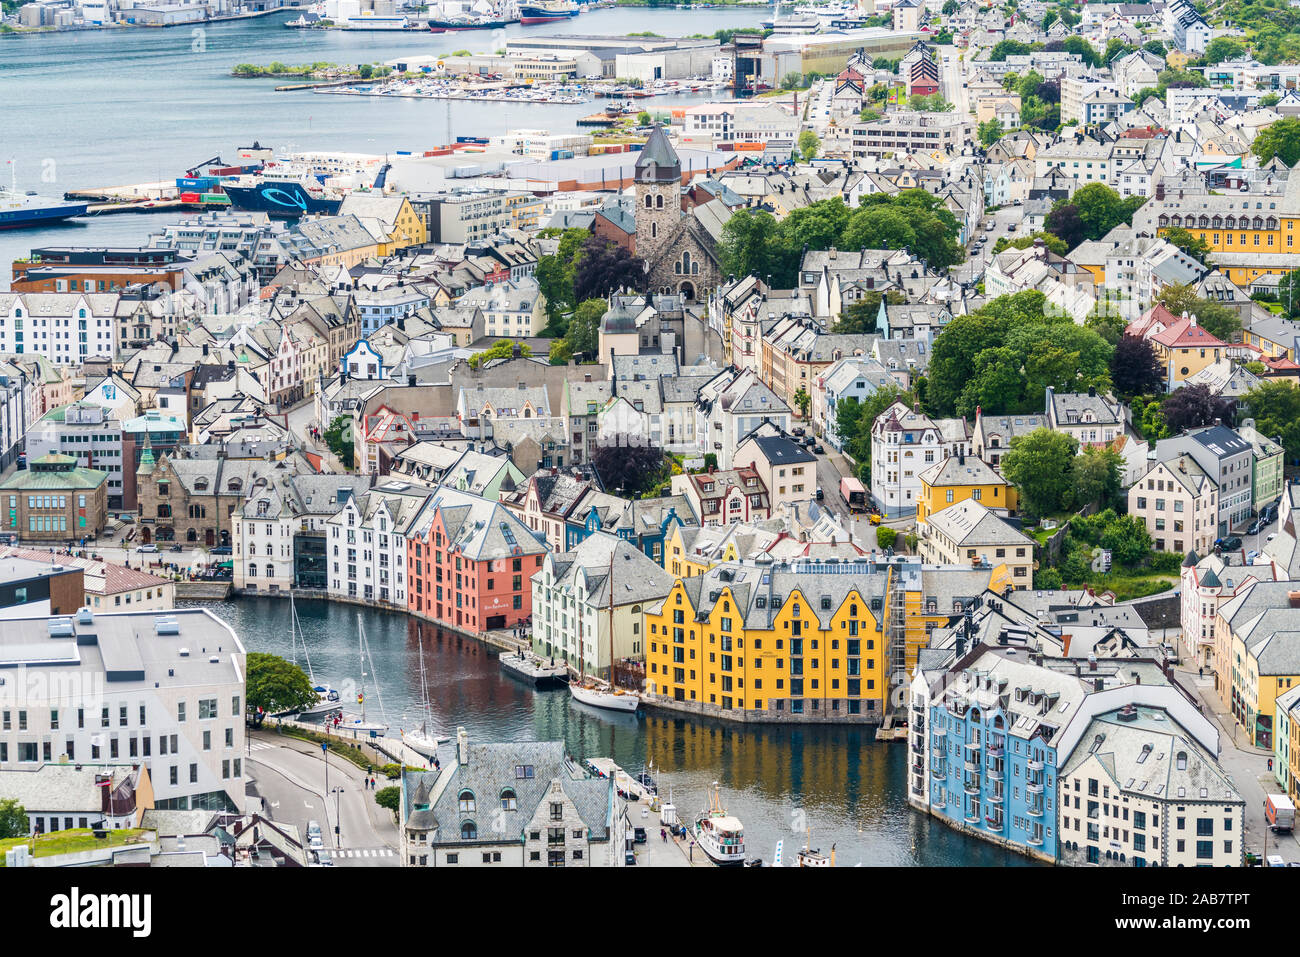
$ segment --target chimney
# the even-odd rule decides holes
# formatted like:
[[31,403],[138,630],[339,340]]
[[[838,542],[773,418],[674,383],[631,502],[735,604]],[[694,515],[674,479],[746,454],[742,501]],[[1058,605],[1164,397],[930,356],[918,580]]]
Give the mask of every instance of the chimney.
[[1295,608],[1300,608],[1300,591],[1292,591],[1288,593],[1288,602],[1290,607]]
[[[1067,634],[1062,635],[1063,646],[1062,651],[1062,657],[1069,657],[1069,651],[1072,639],[1072,635],[1067,633]],[[1076,665],[1076,676],[1079,672],[1080,668],[1077,662]]]
[[1088,658],[1089,671],[1095,672],[1097,669],[1097,660],[1095,655],[1090,654]]
[[1088,393],[1089,397],[1096,397],[1096,390],[1095,386],[1089,386]]
[[463,767],[468,766],[468,736],[466,730],[463,726],[458,726],[456,734],[458,763]]
[[1094,690],[1097,692],[1102,692],[1104,689],[1104,679],[1101,677],[1096,677],[1094,681]]

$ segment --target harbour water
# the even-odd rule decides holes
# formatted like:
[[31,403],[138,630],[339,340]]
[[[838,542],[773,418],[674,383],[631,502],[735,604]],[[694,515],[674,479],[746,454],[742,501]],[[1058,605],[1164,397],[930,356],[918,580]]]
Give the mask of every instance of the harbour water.
[[[787,860],[804,842],[805,828],[811,828],[813,845],[826,850],[836,844],[838,865],[931,866],[958,865],[1007,866],[1027,863],[1023,858],[963,836],[907,808],[905,750],[901,744],[876,744],[870,730],[828,727],[741,727],[658,714],[617,715],[572,704],[567,690],[538,691],[503,674],[495,656],[485,645],[399,614],[317,601],[300,601],[296,605],[316,679],[344,689],[353,702],[361,673],[357,620],[360,612],[375,673],[365,683],[367,718],[382,715],[393,730],[415,727],[420,721],[419,644],[423,641],[433,732],[452,735],[459,724],[478,740],[564,740],[571,753],[579,757],[608,756],[632,772],[648,767],[665,793],[669,785],[680,814],[690,819],[705,806],[707,786],[717,780],[730,810],[745,822],[749,855],[770,861],[777,840],[784,840]],[[249,651],[265,651],[292,658],[287,600],[247,597],[211,605],[214,612],[231,623]]]
[[[256,141],[276,149],[375,152],[428,149],[450,142],[458,135],[489,135],[520,127],[574,130],[576,120],[594,111],[593,104],[490,103],[386,97],[323,96],[306,91],[274,92],[284,79],[241,79],[229,75],[237,63],[380,63],[404,55],[439,55],[463,49],[479,52],[500,50],[507,38],[520,35],[656,33],[663,36],[710,34],[719,29],[755,25],[771,12],[769,7],[698,10],[615,8],[588,11],[571,21],[449,34],[289,30],[282,25],[299,11],[194,28],[123,30],[0,37],[0,76],[11,95],[0,97],[0,158],[14,161],[18,188],[57,196],[68,190],[171,180],[193,165]],[[46,229],[0,232],[0,289],[8,289],[10,261],[41,245],[139,244],[157,226],[178,217],[123,215]],[[686,94],[644,100],[652,111],[708,98]]]

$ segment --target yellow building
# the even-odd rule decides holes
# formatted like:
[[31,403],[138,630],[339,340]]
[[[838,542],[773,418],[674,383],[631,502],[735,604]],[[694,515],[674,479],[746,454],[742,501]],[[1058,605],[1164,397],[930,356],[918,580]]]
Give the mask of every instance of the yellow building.
[[1006,509],[1013,516],[1018,506],[1018,491],[983,460],[975,456],[958,455],[946,457],[920,473],[921,490],[917,499],[917,523],[923,523],[931,514],[972,498],[990,510]]
[[883,617],[886,574],[847,575],[793,571],[774,566],[728,564],[689,578],[677,580],[665,600],[648,607],[645,616],[647,693],[667,706],[739,720],[775,719],[788,714],[812,721],[879,720],[887,703],[887,641],[878,624]]
[[1272,750],[1277,697],[1300,683],[1300,592],[1293,581],[1257,582],[1219,607],[1215,620],[1215,676],[1220,698],[1254,746]]
[[795,715],[800,721],[875,721],[900,703],[908,679],[933,630],[947,625],[988,588],[1003,595],[1013,584],[1006,566],[978,569],[956,566],[924,566],[916,559],[860,563],[861,573],[845,574],[824,570],[834,566],[725,563],[689,577],[679,577],[663,602],[646,607],[643,632],[646,636],[646,686],[650,704],[735,720],[778,720]]
[[1172,228],[1182,228],[1205,242],[1214,253],[1213,262],[1232,282],[1245,289],[1262,275],[1284,275],[1295,267],[1295,258],[1300,249],[1300,182],[1288,177],[1284,193],[1224,193],[1183,195],[1176,188],[1150,202],[1141,215],[1143,220],[1155,226],[1162,235]]
[[385,238],[378,243],[378,256],[390,256],[407,247],[422,244],[428,241],[428,232],[423,220],[416,212],[406,197],[386,196],[379,192],[358,191],[348,194],[340,208],[340,215],[352,214],[364,222],[372,223]]

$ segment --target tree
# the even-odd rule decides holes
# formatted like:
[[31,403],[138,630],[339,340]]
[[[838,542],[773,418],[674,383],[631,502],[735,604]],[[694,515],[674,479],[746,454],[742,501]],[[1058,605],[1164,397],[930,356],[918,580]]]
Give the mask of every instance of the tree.
[[596,470],[605,489],[611,493],[635,496],[658,487],[664,481],[667,461],[661,448],[643,444],[599,444],[591,457],[591,463]]
[[1203,265],[1207,264],[1207,258],[1211,250],[1210,245],[1203,239],[1192,234],[1182,227],[1169,227],[1163,234],[1166,240],[1197,260]]
[[1235,341],[1241,330],[1240,319],[1235,311],[1222,303],[1198,296],[1194,287],[1189,284],[1177,284],[1164,287],[1159,299],[1171,313],[1178,317],[1185,313],[1196,316],[1198,324],[1212,335],[1227,343]]
[[1108,524],[1101,538],[1101,547],[1112,552],[1112,559],[1124,566],[1135,567],[1149,558],[1153,547],[1153,542],[1144,521],[1136,516],[1128,515],[1117,517]]
[[1081,507],[1091,504],[1106,507],[1117,501],[1121,492],[1123,459],[1114,449],[1091,446],[1082,450],[1074,459],[1072,465],[1074,506]]
[[839,318],[832,329],[835,334],[874,334],[877,330],[880,305],[883,300],[892,305],[907,303],[906,295],[897,290],[890,290],[885,294],[873,289],[867,292],[858,300],[843,308]]
[[26,809],[17,800],[10,798],[2,798],[0,802],[0,840],[26,837],[30,832]]
[[1059,509],[1072,482],[1071,467],[1075,455],[1076,443],[1073,437],[1043,427],[1025,435],[1014,438],[1002,459],[1002,471],[1006,479],[1018,488],[1023,508],[1035,516],[1047,515]]
[[894,547],[897,541],[898,533],[896,529],[882,526],[876,529],[876,542],[878,547],[882,549],[889,549]]
[[315,703],[319,699],[308,677],[299,666],[279,656],[260,652],[248,652],[246,663],[246,682],[245,703],[249,714],[256,714],[259,707],[266,715],[289,711],[296,711]]
[[995,118],[979,124],[978,129],[978,137],[980,142],[986,147],[991,146],[999,140],[1004,134],[1004,129],[1000,121]]
[[1046,230],[1060,238],[1071,251],[1087,238],[1085,225],[1080,216],[1078,207],[1071,203],[1058,201],[1049,212],[1044,223]]
[[362,80],[363,79],[370,79],[374,73],[374,68],[372,64],[367,63],[359,64],[358,72]]
[[811,402],[811,397],[805,388],[801,386],[794,396],[794,400],[800,411],[800,417],[805,419],[807,418]]
[[1262,108],[1267,108],[1276,105],[1280,100],[1279,94],[1275,93],[1268,93],[1260,99],[1259,106]]
[[1005,61],[1008,55],[1024,55],[1032,52],[1032,46],[1018,41],[1010,40],[1000,40],[990,51],[987,58],[991,61]]
[[600,361],[597,353],[599,346],[599,328],[601,320],[608,309],[608,303],[603,299],[589,299],[580,303],[575,310],[565,337],[566,347],[570,355],[581,354],[591,361]]
[[782,239],[778,223],[774,216],[764,211],[738,210],[724,225],[718,251],[724,273],[735,277],[756,276],[775,288],[793,288],[797,277],[798,251],[787,247]]
[[388,786],[374,791],[374,799],[377,805],[395,813],[399,810],[401,788],[398,786]]
[[1040,231],[1013,239],[1007,236],[999,237],[992,250],[995,255],[1009,248],[1024,249],[1034,245],[1036,241],[1041,241],[1049,251],[1063,256],[1070,250],[1063,240],[1049,232]]
[[1150,343],[1141,337],[1126,334],[1118,341],[1110,366],[1112,381],[1119,395],[1126,398],[1153,393],[1159,389],[1164,380],[1164,373]]
[[527,357],[532,355],[532,348],[522,341],[517,343],[510,340],[501,340],[486,350],[473,354],[467,361],[471,368],[477,370],[487,363],[499,358],[509,358],[513,357],[515,346],[519,348],[522,356]]
[[1242,405],[1249,409],[1251,415],[1255,420],[1255,427],[1262,435],[1279,437],[1287,457],[1293,465],[1300,461],[1300,388],[1287,381],[1264,381],[1259,387],[1244,394],[1241,398]]
[[644,290],[646,281],[646,266],[644,260],[632,254],[624,247],[592,235],[583,245],[582,252],[574,268],[573,296],[579,302],[599,297],[605,297],[622,290],[640,292]]
[[1245,53],[1246,48],[1244,43],[1240,40],[1232,37],[1223,36],[1210,40],[1200,58],[1206,66],[1212,66],[1227,60],[1237,59]]
[[1294,167],[1300,160],[1300,117],[1286,117],[1259,131],[1250,147],[1261,164],[1266,164],[1276,157],[1289,167]]
[[647,111],[642,110],[638,115],[637,120],[637,126],[647,126],[651,124],[652,120],[651,114]]
[[1171,393],[1161,402],[1161,414],[1172,434],[1213,424],[1217,418],[1230,426],[1235,416],[1235,400],[1222,396],[1214,396],[1207,385],[1198,383],[1193,385],[1185,385]]
[[816,134],[811,130],[805,130],[800,133],[798,140],[798,147],[801,157],[805,160],[812,160],[817,155],[820,145],[820,141]]
[[340,415],[331,422],[324,434],[324,438],[327,446],[346,468],[351,468],[355,463],[355,453],[351,417]]
[[[1068,200],[1060,200],[1057,205],[1073,205],[1078,211],[1079,219],[1083,226],[1084,240],[1099,240],[1117,226],[1131,221],[1133,213],[1145,201],[1145,197],[1121,198],[1116,191],[1101,183],[1091,183],[1077,190]],[[1050,215],[1048,230],[1065,239],[1063,235],[1050,227]]]

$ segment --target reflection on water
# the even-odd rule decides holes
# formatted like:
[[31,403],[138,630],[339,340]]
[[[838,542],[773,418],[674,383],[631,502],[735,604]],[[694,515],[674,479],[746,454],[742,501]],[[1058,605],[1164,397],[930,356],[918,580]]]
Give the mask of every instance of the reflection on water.
[[[494,653],[481,644],[403,615],[317,601],[300,601],[297,606],[315,678],[352,691],[361,676],[357,621],[360,612],[376,675],[367,678],[367,716],[384,716],[393,729],[414,727],[421,719],[418,647],[422,639],[433,732],[451,735],[459,724],[478,740],[564,740],[570,752],[579,757],[608,756],[632,772],[648,767],[665,795],[670,788],[681,817],[689,819],[706,806],[706,788],[715,780],[721,785],[724,802],[745,824],[750,855],[770,859],[777,840],[785,840],[787,857],[803,844],[810,827],[813,845],[826,850],[834,842],[839,865],[1019,865],[1026,860],[960,834],[908,809],[905,799],[905,747],[875,744],[870,729],[803,726],[737,726],[658,713],[622,716],[572,703],[565,689],[538,691],[501,673]],[[211,605],[213,611],[231,623],[249,650],[291,656],[287,600],[248,598]]]

